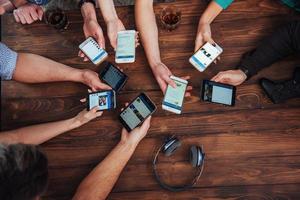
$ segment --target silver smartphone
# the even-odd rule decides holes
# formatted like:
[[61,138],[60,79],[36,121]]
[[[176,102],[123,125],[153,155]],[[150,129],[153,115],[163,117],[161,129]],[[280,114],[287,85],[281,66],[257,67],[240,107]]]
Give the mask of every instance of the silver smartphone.
[[100,47],[98,43],[91,37],[88,37],[84,42],[79,45],[79,49],[96,65],[100,64],[102,62],[107,58],[108,54],[104,49]]

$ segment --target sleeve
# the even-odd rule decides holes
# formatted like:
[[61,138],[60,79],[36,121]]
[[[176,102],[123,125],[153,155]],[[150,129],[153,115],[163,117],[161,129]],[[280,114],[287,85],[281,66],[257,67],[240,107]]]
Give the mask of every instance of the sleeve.
[[45,5],[50,2],[49,1],[49,0],[26,0],[30,3],[40,5]]
[[264,40],[261,43],[257,48],[250,52],[246,53],[242,59],[240,65],[239,63],[238,69],[240,69],[246,73],[248,78],[254,75],[259,71],[264,68],[281,59],[289,55],[300,52],[300,21],[294,21],[284,26],[279,28],[274,34],[268,37]]
[[0,42],[0,72],[1,80],[11,80],[13,76],[13,74],[15,70],[17,59],[17,53],[8,48],[7,46]]
[[233,1],[234,0],[213,0],[224,9],[226,9]]

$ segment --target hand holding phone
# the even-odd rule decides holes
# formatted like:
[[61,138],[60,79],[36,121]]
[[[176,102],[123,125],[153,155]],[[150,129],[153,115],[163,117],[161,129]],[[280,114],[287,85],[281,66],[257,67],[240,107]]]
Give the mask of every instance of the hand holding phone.
[[79,47],[82,52],[96,65],[100,64],[100,63],[106,59],[108,55],[106,51],[102,48],[99,45],[92,37],[88,37],[83,43],[81,43]]
[[142,124],[145,120],[147,118],[154,113],[156,109],[155,105],[147,95],[143,93],[142,93],[137,97],[120,113],[119,118],[120,121],[124,127],[128,132],[130,132],[137,127]]
[[174,76],[169,77],[175,82],[176,86],[174,89],[172,86],[168,85],[164,99],[162,104],[162,108],[165,110],[178,114],[180,114],[182,111],[183,102],[184,98],[188,83],[188,81]]
[[128,80],[128,76],[110,62],[107,62],[104,68],[100,71],[99,75],[102,81],[103,81],[108,84],[111,88],[117,92],[119,92],[123,87],[127,81]]
[[235,102],[236,87],[231,85],[214,82],[215,81],[204,80],[202,84],[202,86],[201,97],[203,101],[207,101],[209,102],[222,104],[232,106],[234,106]]
[[134,30],[128,30],[126,31],[122,31],[118,32],[117,39],[117,45],[115,58],[115,62],[118,63],[133,63],[135,60],[135,43],[136,31]]
[[195,53],[192,57],[190,57],[189,61],[198,71],[203,72],[214,60],[218,58],[223,51],[223,49],[219,46],[216,44],[212,44],[208,42],[207,42],[197,51]]
[[87,109],[90,110],[95,107],[99,107],[99,111],[106,110],[115,109],[116,107],[116,98],[115,91],[111,90],[106,90],[108,91],[101,91],[90,93],[89,93],[87,98],[88,102],[88,106]]

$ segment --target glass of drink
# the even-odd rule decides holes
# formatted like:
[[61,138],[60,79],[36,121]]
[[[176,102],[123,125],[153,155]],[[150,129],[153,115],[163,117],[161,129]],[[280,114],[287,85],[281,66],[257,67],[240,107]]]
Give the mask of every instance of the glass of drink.
[[55,28],[56,29],[60,30],[64,30],[68,28],[69,22],[67,16],[64,11],[61,11],[63,10],[57,8],[57,9],[46,10],[45,15],[45,20],[46,24],[47,24]]
[[169,31],[175,30],[179,25],[181,21],[181,11],[177,9],[178,8],[171,6],[173,7],[169,7],[163,8],[161,12],[160,13],[160,20],[163,28],[167,29]]

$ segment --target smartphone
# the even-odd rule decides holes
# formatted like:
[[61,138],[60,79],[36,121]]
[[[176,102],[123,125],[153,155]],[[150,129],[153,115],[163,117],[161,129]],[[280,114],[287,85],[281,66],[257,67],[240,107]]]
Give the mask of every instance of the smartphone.
[[219,57],[223,50],[221,47],[216,44],[212,44],[208,42],[205,44],[198,50],[196,52],[192,57],[190,57],[189,61],[198,71],[202,72],[218,57]]
[[110,62],[107,62],[104,68],[100,71],[99,76],[101,80],[109,85],[114,90],[117,92],[119,92],[123,87],[127,81],[128,80],[128,76],[125,74]]
[[171,87],[173,86],[168,85],[163,101],[162,105],[162,109],[178,114],[181,114],[182,110],[183,102],[186,90],[188,83],[188,81],[174,76],[169,77],[175,82],[176,86],[176,88]]
[[96,65],[100,64],[103,61],[108,57],[108,53],[102,48],[99,45],[92,37],[88,37],[84,42],[79,45],[79,49]]
[[235,103],[236,87],[231,85],[219,83],[207,80],[204,80],[202,84],[202,88],[201,95],[202,100],[205,101],[222,104],[232,106],[234,106]]
[[96,106],[99,106],[100,109],[98,110],[108,110],[116,108],[116,98],[115,91],[113,90],[109,90],[105,91],[99,91],[91,93],[88,94],[87,100],[88,104],[87,106],[87,110],[90,110]]
[[117,44],[115,60],[116,63],[133,63],[135,60],[135,43],[136,31],[134,30],[129,30],[125,31],[122,31],[118,32],[117,39]]
[[120,113],[119,118],[120,121],[129,133],[130,132],[135,128],[143,123],[147,117],[148,117],[154,113],[156,109],[155,105],[147,95],[143,93],[142,93],[137,97]]

